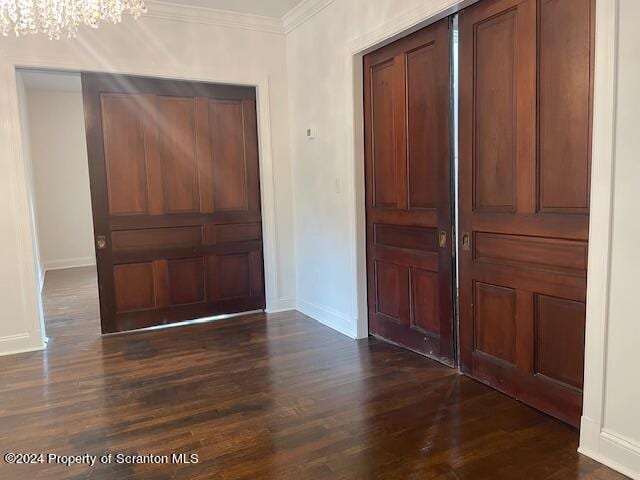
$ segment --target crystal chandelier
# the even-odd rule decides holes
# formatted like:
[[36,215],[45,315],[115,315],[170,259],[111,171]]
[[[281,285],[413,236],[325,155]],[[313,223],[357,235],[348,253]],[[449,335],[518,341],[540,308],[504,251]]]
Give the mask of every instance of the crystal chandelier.
[[147,11],[143,0],[0,0],[0,29],[5,37],[13,30],[17,36],[35,33],[44,33],[54,40],[60,38],[61,33],[66,32],[69,37],[75,37],[79,25],[84,24],[96,29],[101,20],[113,23],[120,23],[123,13],[130,13],[136,18]]

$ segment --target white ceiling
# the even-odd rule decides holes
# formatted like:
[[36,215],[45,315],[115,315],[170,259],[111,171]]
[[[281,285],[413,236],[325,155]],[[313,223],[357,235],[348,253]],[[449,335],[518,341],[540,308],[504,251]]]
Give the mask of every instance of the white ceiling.
[[243,13],[264,16],[280,18],[303,0],[167,0],[168,3],[192,5],[195,6]]

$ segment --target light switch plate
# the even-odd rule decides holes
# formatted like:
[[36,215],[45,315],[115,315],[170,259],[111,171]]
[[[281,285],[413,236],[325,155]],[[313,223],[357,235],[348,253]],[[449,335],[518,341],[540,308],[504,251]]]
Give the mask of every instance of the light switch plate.
[[316,138],[317,132],[315,128],[313,127],[308,127],[306,130],[306,135],[307,139],[311,140]]

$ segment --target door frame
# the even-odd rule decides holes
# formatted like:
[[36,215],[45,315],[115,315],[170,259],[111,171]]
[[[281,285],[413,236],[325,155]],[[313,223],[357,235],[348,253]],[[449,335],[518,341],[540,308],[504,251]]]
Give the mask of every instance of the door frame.
[[29,179],[29,165],[23,155],[24,135],[20,121],[19,69],[29,69],[79,73],[84,72],[126,75],[175,80],[235,85],[254,87],[256,91],[256,105],[258,125],[258,147],[261,196],[266,312],[282,311],[279,301],[277,250],[271,120],[269,76],[258,77],[252,76],[221,77],[202,73],[177,73],[157,67],[147,68],[140,66],[109,66],[108,72],[92,61],[60,61],[34,56],[3,56],[0,60],[1,83],[8,85],[7,98],[8,114],[12,121],[7,127],[10,143],[8,147],[12,153],[7,161],[10,168],[9,174],[13,181],[16,216],[15,221],[21,242],[18,246],[20,269],[20,281],[27,334],[32,343],[25,351],[45,349],[47,339],[45,328],[41,294],[36,262],[38,240],[35,235],[35,213],[33,209],[33,200],[35,193]]
[[[610,248],[615,138],[616,87],[617,71],[618,0],[596,0],[596,25],[594,81],[591,191],[587,285],[584,392],[579,451],[603,463],[615,467],[629,457],[628,444],[603,428],[608,320]],[[356,322],[354,334],[357,338],[366,338],[368,334],[365,189],[364,164],[364,125],[362,60],[364,55],[469,6],[479,0],[441,0],[428,5],[403,13],[354,39],[348,45],[345,58],[346,74],[344,90],[347,96],[348,176],[346,184],[349,201],[351,268],[354,294],[352,308],[353,316]]]

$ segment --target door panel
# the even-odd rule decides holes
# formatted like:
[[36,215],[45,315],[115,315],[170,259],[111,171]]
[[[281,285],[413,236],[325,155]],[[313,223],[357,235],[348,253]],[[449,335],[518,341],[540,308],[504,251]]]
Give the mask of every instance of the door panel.
[[127,230],[114,231],[112,234],[112,249],[115,252],[153,248],[188,248],[198,247],[202,245],[202,239],[200,227],[195,226],[188,227],[176,227],[149,229]]
[[516,322],[516,290],[479,282],[475,282],[474,306],[475,304],[474,314],[475,350],[510,364],[515,364],[516,358],[515,346]]
[[153,264],[149,262],[143,263],[133,263],[120,265],[116,265],[114,269],[116,304],[117,312],[124,312],[149,309],[154,308],[156,295],[154,284]]
[[101,103],[104,146],[104,158],[108,193],[109,211],[112,216],[121,215],[144,214],[148,213],[148,195],[147,188],[145,134],[143,126],[143,111],[140,98],[132,95],[114,94],[105,94],[100,97]]
[[394,117],[395,104],[394,91],[394,72],[395,68],[393,60],[371,68],[371,118],[373,133],[371,139],[372,144],[371,155],[373,182],[374,206],[380,208],[397,206],[397,184],[396,165],[398,161],[396,155],[396,143],[397,127]]
[[254,162],[254,158],[246,159],[245,154],[245,143],[243,123],[243,104],[239,101],[209,100],[209,108],[211,135],[212,161],[214,205],[217,211],[228,210],[235,211],[248,209],[247,184],[247,168],[246,161]]
[[517,11],[509,10],[477,25],[475,33],[476,51],[475,121],[474,126],[476,133],[475,140],[474,171],[474,196],[475,210],[489,212],[515,211],[516,133],[516,115],[515,94],[516,59],[517,53],[515,40]]
[[218,274],[220,279],[226,279],[226,281],[221,283],[220,290],[220,298],[224,299],[241,297],[249,295],[250,291],[249,259],[247,254],[238,254],[234,255],[226,255],[218,257]]
[[162,182],[164,213],[176,213],[197,212],[199,208],[199,191],[197,165],[195,112],[193,98],[158,96],[157,101],[157,119]]
[[168,282],[170,295],[170,305],[178,305],[204,302],[204,270],[203,259],[199,257],[191,259],[179,259],[167,261]]
[[460,17],[460,278],[460,354],[462,371],[550,414],[576,425],[580,419],[582,396],[587,257],[593,37],[593,0],[484,0],[463,11]]
[[440,319],[439,298],[438,291],[439,287],[438,274],[430,271],[417,268],[412,268],[410,271],[411,276],[410,283],[412,288],[411,295],[412,304],[411,307],[411,324],[412,328],[420,329],[432,335],[438,335],[440,331]]
[[449,99],[450,57],[448,18],[364,57],[365,123],[365,159],[367,211],[367,240],[369,327],[371,333],[418,352],[429,355],[450,364],[454,363],[452,308],[451,246]]
[[377,312],[391,318],[400,323],[407,324],[408,318],[406,306],[408,298],[407,283],[408,268],[403,266],[384,262],[375,261],[375,274],[377,297]]
[[252,88],[202,84],[94,74],[82,74],[95,235],[99,238],[97,254],[103,332],[113,332],[225,313],[230,313],[264,308],[264,292],[255,92]]
[[211,256],[207,258],[207,275],[212,280],[208,284],[208,295],[211,300],[228,300],[253,295],[263,289],[263,278],[261,269],[262,259],[260,252]]
[[438,63],[436,43],[429,43],[408,53],[406,57],[406,93],[407,127],[408,201],[410,210],[423,209],[437,210],[439,201],[438,194],[439,190],[438,186],[439,178],[433,173],[438,171],[440,155],[438,142],[425,141],[424,136],[425,132],[438,132],[439,113],[433,106],[435,92],[438,92],[438,68],[442,67]]
[[581,390],[583,383],[584,355],[585,313],[585,303],[561,298],[537,294],[535,308],[535,343],[536,373]]
[[588,39],[591,23],[589,0],[545,0],[540,2],[539,63],[539,173],[538,210],[547,213],[589,213],[590,176],[591,82],[591,43]]

